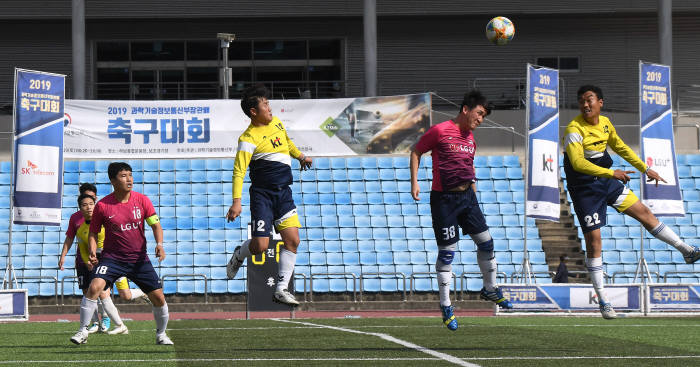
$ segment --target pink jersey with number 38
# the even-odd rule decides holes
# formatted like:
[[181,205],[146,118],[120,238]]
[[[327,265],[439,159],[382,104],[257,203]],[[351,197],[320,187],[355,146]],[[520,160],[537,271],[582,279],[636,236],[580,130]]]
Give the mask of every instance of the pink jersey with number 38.
[[102,257],[130,263],[140,262],[149,260],[146,252],[145,223],[145,219],[156,214],[150,199],[141,193],[131,191],[128,202],[124,203],[117,202],[113,193],[104,197],[96,204],[90,225],[90,233],[99,233],[101,225],[105,227],[105,237]]

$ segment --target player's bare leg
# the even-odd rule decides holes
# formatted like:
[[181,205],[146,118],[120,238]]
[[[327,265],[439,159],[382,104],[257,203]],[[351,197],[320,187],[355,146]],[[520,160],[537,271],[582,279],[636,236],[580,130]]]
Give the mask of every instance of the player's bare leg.
[[649,208],[640,201],[638,201],[623,212],[623,213],[637,220],[656,238],[672,246],[678,250],[683,254],[686,263],[693,263],[700,259],[700,249],[689,245],[682,241],[676,233],[663,223],[659,221]]

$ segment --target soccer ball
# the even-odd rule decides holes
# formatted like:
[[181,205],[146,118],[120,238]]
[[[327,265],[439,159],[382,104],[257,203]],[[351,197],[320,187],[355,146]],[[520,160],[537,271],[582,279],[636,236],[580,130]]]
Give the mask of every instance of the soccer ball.
[[504,45],[508,43],[513,39],[515,31],[513,23],[506,17],[499,16],[495,17],[489,21],[486,27],[486,36],[488,40],[497,45]]

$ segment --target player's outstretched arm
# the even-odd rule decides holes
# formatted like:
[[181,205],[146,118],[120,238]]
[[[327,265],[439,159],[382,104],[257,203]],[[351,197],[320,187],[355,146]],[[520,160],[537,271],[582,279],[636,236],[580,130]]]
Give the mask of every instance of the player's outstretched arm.
[[614,178],[620,181],[624,184],[625,184],[632,179],[629,175],[630,174],[636,173],[636,171],[631,170],[625,171],[617,169],[613,171],[613,178]]
[[411,193],[414,200],[419,201],[420,187],[418,183],[417,176],[419,166],[420,158],[423,153],[418,151],[414,148],[411,152],[410,157],[410,169],[411,189]]
[[161,263],[165,259],[166,255],[163,246],[163,230],[161,225],[159,221],[150,225],[156,242],[155,254]]
[[66,236],[65,240],[64,241],[62,250],[58,264],[58,266],[60,270],[64,270],[64,267],[65,257],[70,249],[74,240],[74,237],[72,237]]
[[241,198],[239,197],[240,198],[235,198],[234,197],[233,202],[226,215],[227,222],[233,222],[241,214],[242,210]]

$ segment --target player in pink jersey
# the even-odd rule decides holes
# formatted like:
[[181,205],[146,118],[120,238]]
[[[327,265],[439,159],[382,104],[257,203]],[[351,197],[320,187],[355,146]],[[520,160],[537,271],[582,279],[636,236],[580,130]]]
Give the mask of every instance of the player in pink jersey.
[[499,289],[495,287],[497,266],[493,249],[493,241],[476,196],[476,180],[473,162],[476,146],[472,131],[476,129],[490,112],[487,100],[479,91],[471,91],[465,95],[457,117],[433,126],[420,138],[410,155],[411,189],[414,200],[419,201],[420,188],[417,178],[418,168],[421,155],[432,150],[433,168],[433,181],[430,201],[433,227],[439,251],[436,262],[440,299],[440,305],[445,325],[451,330],[456,330],[458,325],[449,296],[450,285],[452,278],[452,263],[459,238],[459,226],[464,234],[469,234],[477,247],[477,259],[482,275],[484,287],[481,291],[481,298],[494,302],[504,308],[512,308],[510,302],[503,297]]
[[[97,306],[97,295],[104,289],[110,287],[116,279],[125,276],[136,284],[147,294],[153,305],[153,312],[156,323],[156,344],[172,345],[173,343],[165,333],[169,317],[168,308],[163,294],[161,282],[146,253],[146,243],[144,222],[151,226],[156,243],[155,254],[159,261],[166,259],[163,247],[163,231],[152,203],[145,195],[132,191],[133,183],[132,168],[125,162],[113,162],[108,167],[108,175],[114,190],[112,194],[108,195],[98,202],[95,208],[90,226],[89,243],[90,262],[94,265],[93,278],[87,293],[81,303],[81,322],[80,329],[70,340],[76,344],[86,343],[88,337],[87,328],[92,314]],[[118,314],[109,315],[116,327],[109,334],[129,333]],[[105,227],[105,239],[101,258],[99,263],[96,255],[97,237],[101,227]]]

